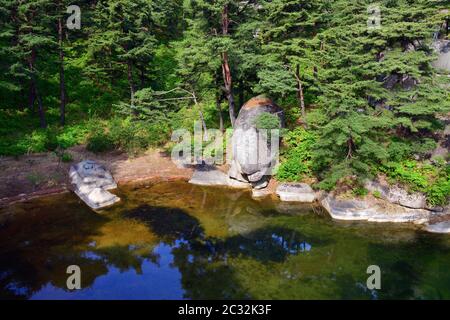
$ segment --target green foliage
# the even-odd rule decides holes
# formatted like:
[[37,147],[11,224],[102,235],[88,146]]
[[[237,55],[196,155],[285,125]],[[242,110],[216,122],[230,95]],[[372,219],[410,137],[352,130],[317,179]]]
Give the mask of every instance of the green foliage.
[[128,152],[130,154],[135,154],[152,146],[157,146],[167,139],[168,133],[168,127],[163,125],[151,124],[150,125],[146,122],[133,120],[132,118],[125,118],[115,117],[99,126],[93,128],[87,140],[87,149],[91,151],[99,153],[116,149]]
[[[432,46],[433,36],[448,38],[448,33],[437,29],[449,16],[442,10],[448,7],[448,1],[404,0],[382,0],[377,2],[382,12],[382,29],[369,29],[367,7],[374,1],[284,0],[234,1],[228,0],[141,0],[83,1],[83,29],[68,31],[63,27],[62,42],[58,42],[58,19],[65,18],[63,9],[71,2],[63,0],[0,1],[0,155],[16,155],[66,149],[85,142],[90,150],[100,152],[116,149],[134,154],[149,147],[162,145],[168,140],[171,130],[183,128],[192,130],[193,124],[202,117],[208,129],[231,125],[226,108],[232,95],[238,106],[250,97],[265,93],[273,97],[284,108],[287,125],[292,131],[286,135],[278,179],[296,181],[313,174],[318,187],[330,190],[341,182],[357,189],[363,179],[383,172],[392,180],[427,193],[430,203],[443,203],[446,198],[448,176],[443,165],[430,166],[409,159],[426,159],[436,146],[436,131],[444,129],[442,118],[450,111],[449,77],[437,75],[431,63],[435,58]],[[279,128],[279,117],[264,113],[255,122],[259,129]],[[67,95],[65,112],[60,111],[60,84],[65,84]],[[224,89],[224,72],[228,67],[233,83]],[[67,120],[63,128],[58,125],[63,114]],[[63,69],[66,81],[60,83],[60,73]],[[231,24],[225,25],[225,12]],[[306,125],[308,130],[299,129],[299,125]]]
[[406,186],[410,192],[422,192],[426,194],[428,203],[431,205],[444,205],[449,202],[450,192],[450,165],[442,163],[437,165],[425,164],[416,161],[408,160],[400,162],[390,162],[381,167],[380,170],[385,173],[392,183],[399,182]]
[[277,129],[281,127],[281,123],[280,119],[276,114],[272,114],[267,112],[264,112],[260,114],[254,119],[254,124],[257,129],[261,129],[268,130]]
[[281,181],[299,181],[305,176],[311,175],[312,161],[312,147],[316,141],[316,136],[312,133],[302,128],[296,128],[296,129],[286,133],[284,139],[285,148],[282,154],[281,163],[276,174],[276,178]]
[[381,192],[379,190],[375,190],[373,193],[373,196],[376,198],[381,199],[382,197]]
[[369,193],[367,189],[363,187],[357,187],[353,189],[353,194],[359,197],[363,197],[367,195]]
[[71,154],[66,152],[64,152],[61,156],[61,161],[67,163],[74,161],[73,160],[73,158]]
[[103,129],[104,128],[100,128],[92,132],[87,141],[87,147],[86,145],[87,150],[97,153],[104,152],[112,150],[115,147],[111,138]]

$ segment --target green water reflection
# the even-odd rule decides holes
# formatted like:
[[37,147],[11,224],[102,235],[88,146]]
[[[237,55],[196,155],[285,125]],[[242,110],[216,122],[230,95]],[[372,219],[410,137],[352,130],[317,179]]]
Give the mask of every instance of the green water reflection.
[[[357,223],[338,223],[319,210],[310,206],[282,203],[272,199],[253,201],[248,192],[198,187],[180,182],[154,184],[140,189],[122,189],[117,192],[123,200],[120,204],[99,213],[92,212],[73,195],[68,194],[29,201],[0,209],[0,299],[248,299],[435,299],[450,298],[450,237],[428,234],[407,225]],[[66,268],[70,265],[79,265],[82,271],[82,290],[71,291],[66,289]],[[382,289],[373,291],[366,289],[367,267],[374,264],[380,266],[382,271]]]

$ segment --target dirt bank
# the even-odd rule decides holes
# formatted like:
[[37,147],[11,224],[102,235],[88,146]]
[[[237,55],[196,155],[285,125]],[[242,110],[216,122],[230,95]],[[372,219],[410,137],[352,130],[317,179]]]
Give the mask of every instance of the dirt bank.
[[153,181],[189,180],[192,174],[192,168],[179,168],[171,161],[170,156],[159,150],[151,150],[137,157],[129,157],[126,153],[112,152],[101,154],[95,154],[86,150],[84,146],[77,146],[67,150],[71,155],[74,161],[67,163],[61,162],[54,153],[46,153],[26,155],[18,157],[0,157],[0,205],[4,205],[12,202],[50,194],[66,192],[70,187],[68,176],[69,169],[72,164],[87,159],[94,160],[105,165],[112,173],[116,181],[120,185]]

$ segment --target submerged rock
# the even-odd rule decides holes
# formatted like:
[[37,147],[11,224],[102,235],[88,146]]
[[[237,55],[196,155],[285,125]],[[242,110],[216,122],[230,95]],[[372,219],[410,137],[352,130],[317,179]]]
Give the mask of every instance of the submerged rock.
[[121,199],[107,191],[113,189],[117,188],[117,185],[109,171],[102,165],[90,160],[86,160],[75,165],[71,166],[69,174],[75,193],[89,206],[93,209],[98,209],[106,207],[119,201]]
[[315,201],[316,197],[314,190],[307,184],[303,183],[283,183],[278,186],[276,192],[279,197],[281,201],[292,201],[299,202],[310,203]]
[[231,165],[228,174],[230,178],[247,183],[251,183],[254,188],[262,189],[267,186],[268,181],[277,160],[278,150],[274,150],[267,133],[256,128],[256,121],[261,114],[266,113],[277,115],[279,117],[281,126],[284,126],[284,117],[282,109],[275,104],[271,99],[260,96],[251,99],[242,107],[236,120],[232,140],[232,148],[233,152]]

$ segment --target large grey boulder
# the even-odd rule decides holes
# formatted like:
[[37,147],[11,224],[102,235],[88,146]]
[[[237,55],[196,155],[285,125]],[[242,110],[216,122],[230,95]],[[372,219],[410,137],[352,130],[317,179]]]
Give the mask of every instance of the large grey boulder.
[[[266,131],[257,129],[255,123],[257,119],[261,114],[266,113],[274,114],[279,117],[281,126],[284,126],[284,117],[282,109],[275,104],[272,100],[261,96],[259,96],[248,101],[241,109],[235,123],[232,139],[232,160],[228,174],[231,178],[239,181],[251,183],[254,188],[261,189],[266,187],[273,169],[277,163],[278,157],[278,141],[274,138],[269,139]],[[276,142],[275,149],[271,143],[271,139]]]
[[119,201],[121,199],[107,191],[117,188],[117,185],[109,171],[103,166],[92,160],[87,160],[71,166],[69,174],[74,191],[85,203],[93,209],[100,209],[111,205]]
[[279,196],[281,201],[288,201],[297,202],[312,203],[316,198],[315,192],[308,184],[302,183],[282,183],[277,187],[276,194]]
[[419,209],[426,209],[427,207],[426,196],[423,194],[418,192],[414,193],[409,193],[405,190],[397,186],[391,186],[385,185],[375,181],[370,181],[365,184],[366,189],[372,192],[379,192],[382,198],[392,203],[401,205],[408,208]]

